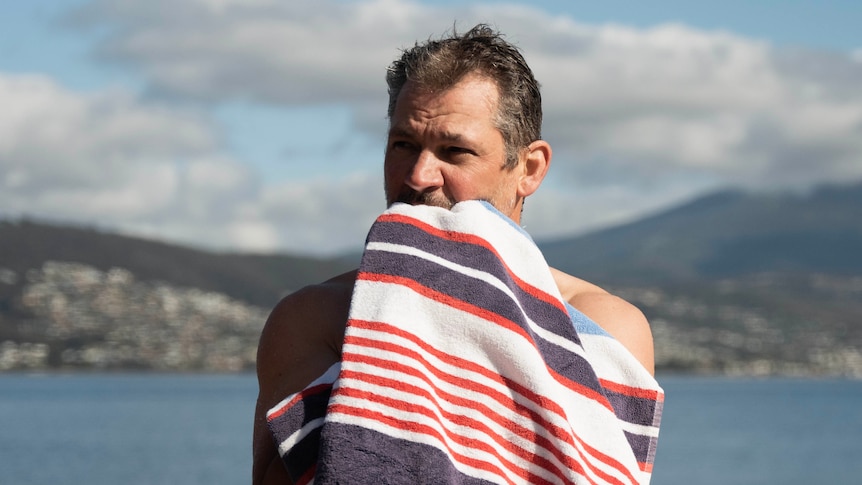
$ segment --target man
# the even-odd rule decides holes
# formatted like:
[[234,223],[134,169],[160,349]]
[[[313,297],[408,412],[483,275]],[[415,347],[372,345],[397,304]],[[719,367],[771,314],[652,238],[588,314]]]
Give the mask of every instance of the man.
[[[420,45],[406,51],[389,69],[389,130],[384,163],[384,186],[388,205],[398,202],[450,208],[459,201],[485,200],[518,224],[525,198],[538,190],[551,162],[551,146],[540,138],[541,102],[538,84],[520,53],[489,28],[479,25],[465,34]],[[356,274],[355,270],[286,296],[273,310],[262,333],[258,354],[259,393],[254,424],[254,483],[291,483],[267,427],[266,412],[287,396],[299,391],[341,359],[341,347]],[[552,269],[553,277],[564,299],[605,329],[629,350],[650,373],[654,372],[652,338],[646,318],[634,306],[587,282]]]

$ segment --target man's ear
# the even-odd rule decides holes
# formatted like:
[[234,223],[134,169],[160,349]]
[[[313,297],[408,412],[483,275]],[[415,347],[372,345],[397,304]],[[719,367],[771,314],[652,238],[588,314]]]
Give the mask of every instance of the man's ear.
[[533,194],[538,188],[546,175],[551,162],[552,152],[550,145],[545,140],[538,140],[533,142],[525,149],[525,153],[521,156],[526,157],[522,163],[521,172],[518,184],[518,196],[522,198]]

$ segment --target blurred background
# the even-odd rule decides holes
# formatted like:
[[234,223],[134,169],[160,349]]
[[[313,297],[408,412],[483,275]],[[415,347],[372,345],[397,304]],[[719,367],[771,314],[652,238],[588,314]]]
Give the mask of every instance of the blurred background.
[[[862,5],[850,1],[600,2],[174,0],[36,0],[0,4],[0,390],[0,461],[18,464],[0,472],[1,483],[44,483],[62,477],[78,483],[235,483],[250,475],[250,433],[255,391],[253,372],[257,338],[269,310],[285,293],[356,266],[367,229],[384,207],[381,169],[386,127],[385,67],[412,43],[487,22],[520,47],[544,89],[544,135],[554,149],[551,172],[540,190],[527,202],[523,222],[554,266],[603,285],[639,306],[653,323],[659,379],[668,393],[654,483],[852,483],[862,472],[850,443],[862,430],[862,28]],[[57,458],[55,468],[33,465],[46,452]],[[111,450],[116,467],[90,466]],[[159,444],[181,442],[188,455]]]

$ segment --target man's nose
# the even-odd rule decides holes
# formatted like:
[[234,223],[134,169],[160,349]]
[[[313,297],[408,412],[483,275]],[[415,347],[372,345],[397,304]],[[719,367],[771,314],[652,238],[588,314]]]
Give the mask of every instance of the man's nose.
[[419,193],[431,192],[437,188],[442,187],[444,182],[443,176],[441,170],[442,161],[437,158],[433,153],[427,150],[420,151],[420,153],[405,182],[411,188]]

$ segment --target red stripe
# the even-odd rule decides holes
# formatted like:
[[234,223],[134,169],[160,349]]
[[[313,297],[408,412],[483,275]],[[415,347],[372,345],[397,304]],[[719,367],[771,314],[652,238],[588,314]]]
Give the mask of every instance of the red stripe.
[[[473,362],[442,351],[430,345],[415,335],[399,328],[385,323],[351,319],[347,325],[368,330],[385,333],[402,338],[409,341],[424,351],[454,367],[462,368],[467,371],[479,374],[488,379],[510,389],[536,404],[540,407],[552,412],[565,419],[565,412],[555,401],[538,394],[516,382],[506,378],[498,373],[481,366]],[[434,369],[416,352],[398,345],[369,339],[365,345],[401,353],[418,361],[430,369]],[[459,379],[463,382],[463,387],[470,387],[476,385],[474,381]],[[350,338],[345,338],[345,344],[353,343]],[[459,378],[454,378],[453,384],[462,385],[458,382]],[[445,375],[441,373],[441,378]]]
[[[482,415],[529,442],[535,443],[554,455],[564,466],[585,476],[584,467],[585,465],[605,483],[621,485],[625,483],[597,468],[586,459],[583,463],[562,450],[547,438],[494,411],[490,408],[478,402],[456,396],[437,387],[424,375],[415,369],[395,361],[350,354],[350,359],[396,373],[400,372],[421,379],[427,384],[427,388],[406,384],[401,380],[360,372],[351,372],[342,374],[342,378],[348,378],[424,397],[435,404],[437,395],[444,400],[456,405],[480,411]],[[538,454],[532,453],[511,443],[483,423],[464,416],[445,412],[438,404],[436,408],[451,421],[484,434],[495,441],[510,453],[539,466],[562,478],[561,471],[556,464]],[[551,435],[563,442],[567,442],[575,451],[579,450],[571,440],[576,439],[589,455],[616,469],[625,475],[634,483],[634,479],[628,471],[609,456],[602,453],[526,408],[520,407],[513,402],[514,406],[506,406],[509,411],[534,419],[530,422],[550,431]],[[374,393],[361,398],[404,411],[418,412],[419,404],[414,401],[404,401]],[[502,395],[489,388],[467,381],[471,386],[470,390],[479,393],[487,392],[488,396],[499,402]],[[444,372],[441,376],[446,380],[459,380]],[[346,394],[338,390],[335,395]]]
[[[521,415],[548,430],[550,434],[573,448],[578,449],[574,440],[593,458],[617,470],[635,483],[636,481],[627,468],[609,455],[600,452],[566,430],[555,425],[507,396],[492,388],[478,384],[474,381],[454,376],[434,367],[417,352],[405,347],[388,342],[355,336],[345,337],[344,360],[370,363],[378,366],[385,370],[402,367],[398,362],[385,361],[381,364],[375,364],[369,361],[370,357],[357,355],[347,350],[350,345],[392,352],[415,360],[436,377],[453,385],[481,393],[496,401],[514,413]],[[350,320],[348,325],[375,331],[387,333],[404,338],[447,364],[480,374],[514,391],[548,411],[557,415],[565,421],[566,415],[562,408],[552,399],[535,393],[516,382],[504,378],[498,374],[476,364],[440,351],[432,347],[414,335],[385,323],[356,320]],[[596,474],[605,475],[587,460],[586,465]],[[562,451],[556,454],[564,463],[570,460]],[[403,372],[412,375],[412,370]],[[424,379],[422,375],[417,376]]]
[[[563,470],[548,459],[517,446],[494,431],[480,421],[461,415],[445,412],[437,403],[438,397],[452,404],[481,412],[482,415],[511,432],[520,436],[529,442],[539,445],[555,456],[566,466],[582,471],[580,464],[568,456],[547,438],[494,411],[489,407],[479,402],[463,398],[445,391],[435,386],[425,375],[413,368],[391,361],[367,357],[361,361],[367,364],[384,368],[390,371],[403,373],[423,380],[427,387],[421,387],[404,383],[403,381],[360,372],[346,372],[342,377],[357,380],[423,397],[434,403],[437,409],[451,421],[459,425],[472,428],[488,436],[512,454],[543,467],[564,480]],[[417,402],[407,402],[387,397],[380,396],[376,401],[388,406],[405,411],[416,411],[418,406]],[[481,393],[480,386],[474,386],[473,391]],[[364,356],[351,355],[351,359]],[[536,421],[542,420],[537,414]],[[543,427],[546,423],[536,423]],[[519,411],[508,408],[514,413]],[[519,415],[530,411],[524,410]]]
[[664,398],[664,394],[659,391],[629,386],[605,379],[599,379],[600,384],[605,388],[616,393],[632,397],[652,400],[658,402],[663,402]]
[[570,379],[558,373],[552,369],[548,368],[549,373],[560,383],[572,391],[598,403],[611,412],[615,412],[613,408],[605,395],[584,385]]
[[[341,413],[380,423],[415,434],[421,434],[433,437],[442,445],[446,447],[447,453],[457,461],[469,466],[487,471],[504,478],[510,483],[516,483],[509,479],[498,466],[488,461],[470,457],[454,451],[446,442],[446,438],[464,447],[483,451],[498,458],[509,471],[531,483],[552,483],[547,480],[532,473],[518,466],[496,453],[491,446],[479,439],[471,438],[447,432],[445,437],[438,432],[434,427],[416,422],[399,419],[365,407],[361,408],[342,404],[333,404],[329,406],[329,413]],[[369,392],[352,389],[338,388],[337,394],[373,402],[380,402],[379,396]],[[435,420],[444,429],[438,418],[431,410],[413,405],[412,411]]]
[[406,287],[427,298],[476,316],[494,323],[510,331],[518,333],[524,338],[533,341],[522,327],[513,321],[493,312],[430,288],[410,278],[385,274],[361,272],[357,274],[357,280],[363,280],[389,284],[393,284]]
[[[492,399],[511,411],[539,424],[558,439],[565,439],[570,436],[565,430],[555,425],[527,407],[493,388],[446,372],[436,367],[426,360],[421,354],[403,346],[387,342],[354,336],[346,340],[346,344],[386,351],[398,354],[417,362],[425,369],[439,379],[452,385],[482,394]],[[560,419],[565,420],[565,415],[562,409],[554,402],[542,396],[536,394],[514,382],[500,379],[498,374],[493,374],[498,383],[513,390],[542,408],[557,415]],[[366,356],[345,351],[346,360],[364,363],[382,368],[386,370],[393,366],[402,372],[426,380],[426,376],[412,368],[393,361]],[[454,362],[458,358],[446,359],[448,353],[437,356],[450,365],[463,368]],[[574,445],[573,441],[568,444]]]
[[[406,287],[425,297],[459,310],[469,313],[498,325],[520,336],[528,341],[538,353],[540,353],[535,343],[529,334],[518,324],[498,314],[422,285],[415,280],[405,277],[365,272],[359,272],[356,279],[397,285]],[[573,391],[597,402],[613,413],[613,409],[605,396],[598,392],[572,380],[546,367],[550,375],[566,387]]]
[[298,402],[310,396],[327,391],[332,388],[332,383],[323,383],[304,389],[298,393],[289,401],[267,416],[267,421],[270,422],[278,418]]
[[316,472],[317,466],[316,462],[310,466],[308,470],[295,481],[296,485],[305,485],[312,482]]
[[523,291],[538,299],[550,304],[567,313],[564,305],[559,299],[529,284],[517,276],[506,263],[495,248],[486,240],[473,234],[441,229],[415,218],[398,214],[383,214],[376,221],[399,223],[411,225],[433,236],[455,242],[477,245],[483,247],[494,254],[509,275]]

